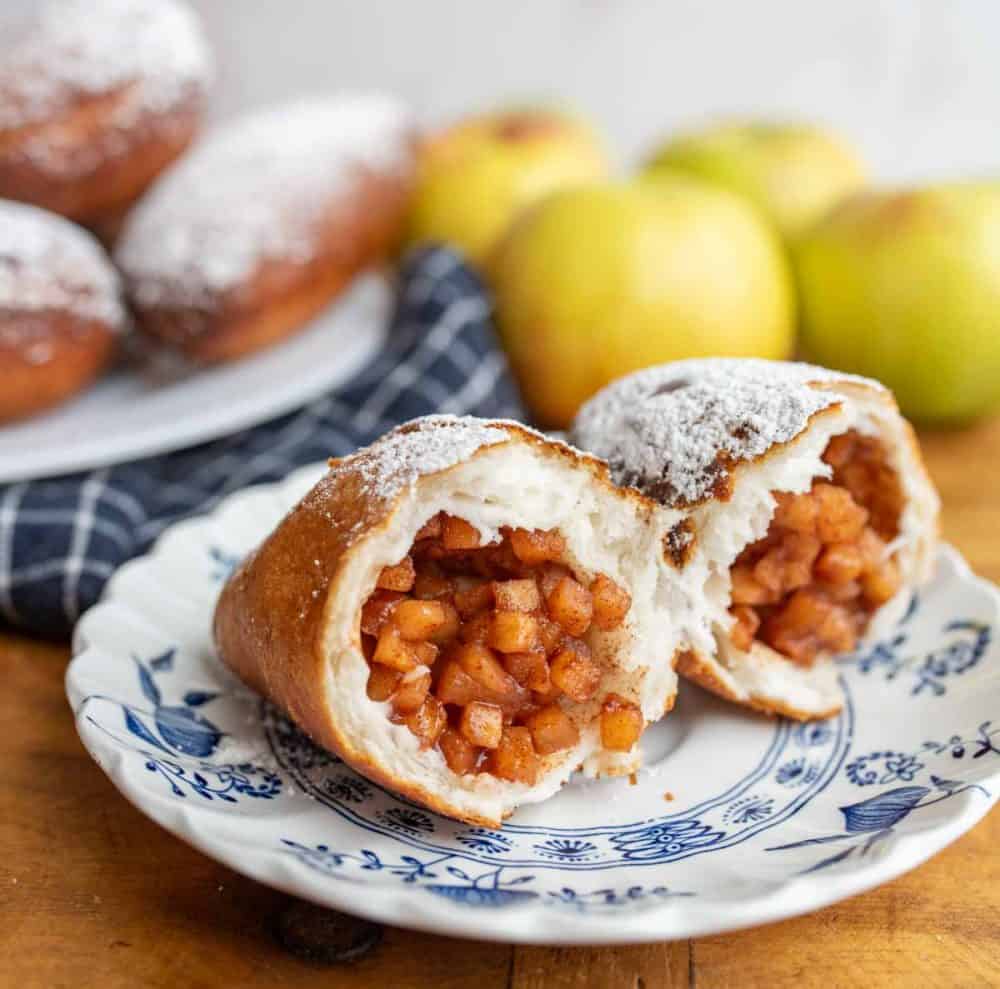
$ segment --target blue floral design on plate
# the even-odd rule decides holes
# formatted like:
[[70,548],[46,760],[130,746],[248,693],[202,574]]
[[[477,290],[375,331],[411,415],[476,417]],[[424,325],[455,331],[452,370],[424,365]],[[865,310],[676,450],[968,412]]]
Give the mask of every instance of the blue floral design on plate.
[[[854,839],[863,834],[864,840],[841,849],[802,870],[803,874],[831,867],[852,858],[865,858],[881,842],[894,833],[894,828],[913,812],[953,798],[962,793],[977,793],[989,799],[990,792],[980,784],[946,778],[928,771],[927,784],[895,787],[860,801],[839,808],[844,820],[844,832],[771,847],[767,851],[781,851]],[[860,787],[914,779],[927,767],[914,754],[888,750],[872,752],[847,764],[844,771],[849,781]],[[993,730],[991,720],[978,725],[975,735],[967,739],[956,734],[943,743],[927,740],[919,751],[927,757],[947,755],[953,760],[981,758],[990,754],[1000,755],[1000,728]]]
[[762,795],[752,795],[736,801],[726,810],[723,821],[741,824],[763,821],[772,814],[775,802],[774,798]]
[[953,734],[946,742],[927,741],[923,744],[922,749],[938,755],[949,751],[953,759],[962,759],[969,753],[972,759],[979,759],[989,754],[1000,755],[1000,746],[996,740],[1000,735],[1000,728],[993,729],[991,719],[979,724],[976,734],[968,738]]
[[821,746],[829,742],[834,730],[826,720],[817,722],[806,722],[797,726],[795,730],[795,737],[800,746],[807,747]]
[[514,842],[501,832],[482,828],[472,828],[467,831],[458,833],[455,838],[460,844],[474,851],[479,851],[495,855],[501,855],[511,850]]
[[457,866],[448,866],[446,870],[449,877],[457,882],[427,884],[425,888],[432,893],[467,906],[493,908],[515,906],[540,896],[537,891],[511,888],[533,882],[535,877],[530,875],[522,875],[506,880],[502,880],[503,867],[473,877],[465,870]]
[[[204,799],[236,804],[239,796],[260,799],[272,799],[281,791],[282,781],[277,773],[248,762],[217,764],[207,761],[222,741],[224,733],[198,709],[220,697],[219,692],[200,689],[185,689],[181,704],[166,704],[157,681],[158,676],[172,672],[177,649],[170,648],[145,662],[136,656],[132,656],[142,696],[153,707],[151,712],[141,710],[131,704],[119,703],[125,727],[133,738],[144,745],[131,747],[145,756],[145,769],[160,775],[168,784],[174,796],[182,798],[193,792]],[[104,732],[115,737],[104,724],[88,716],[89,721]],[[104,699],[94,694],[84,700]],[[185,760],[196,759],[193,765]]]
[[360,804],[372,796],[373,790],[369,783],[356,774],[342,774],[327,779],[323,785],[324,792],[336,799],[350,803]]
[[618,908],[652,900],[660,902],[673,898],[696,896],[692,891],[676,891],[664,886],[645,887],[640,885],[634,885],[622,891],[611,889],[593,890],[587,893],[579,893],[568,887],[547,894],[551,901],[586,913],[599,912],[604,908]]
[[799,787],[813,782],[819,774],[821,768],[814,763],[808,761],[803,757],[798,757],[780,766],[775,776],[776,781],[783,786],[790,787]]
[[537,876],[504,866],[492,868],[473,874],[471,869],[455,864],[456,855],[442,855],[425,860],[408,854],[396,859],[388,859],[367,848],[357,853],[336,851],[323,844],[312,847],[284,837],[280,842],[285,851],[310,868],[329,876],[348,881],[356,879],[353,870],[369,873],[381,873],[388,879],[407,885],[418,885],[429,893],[467,907],[497,909],[515,907],[538,899],[547,906],[568,907],[579,913],[601,912],[646,901],[660,902],[677,897],[693,897],[695,892],[674,889],[661,885],[650,887],[634,885],[621,890],[609,887],[583,891],[567,886],[551,889],[520,888],[535,882]]
[[923,653],[907,653],[905,649],[913,633],[907,630],[898,630],[890,637],[875,644],[852,659],[861,674],[881,673],[888,682],[905,674],[913,677],[910,694],[916,696],[925,693],[938,697],[946,695],[949,679],[960,676],[975,668],[986,653],[992,641],[993,631],[989,624],[967,619],[952,619],[943,625],[941,632],[947,638],[945,643]]
[[429,834],[435,830],[434,820],[429,814],[422,811],[406,807],[394,807],[379,814],[379,818],[389,827],[413,834],[424,832]]
[[888,750],[884,752],[877,751],[857,758],[847,765],[846,772],[849,780],[859,786],[865,786],[875,784],[886,784],[902,780],[911,781],[924,766],[916,757],[910,754]]
[[724,837],[724,832],[716,830],[696,819],[666,822],[641,829],[621,832],[612,836],[612,844],[623,852],[626,860],[637,861],[648,859],[667,861],[684,853],[714,845]]
[[593,857],[597,851],[597,847],[593,842],[581,839],[565,838],[553,838],[533,846],[538,853],[547,858],[567,861],[582,861]]

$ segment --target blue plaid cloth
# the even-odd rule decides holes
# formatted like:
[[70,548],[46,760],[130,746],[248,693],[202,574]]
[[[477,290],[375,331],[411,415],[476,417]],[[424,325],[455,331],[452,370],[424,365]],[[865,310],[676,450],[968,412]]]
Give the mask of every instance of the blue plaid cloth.
[[49,636],[66,636],[83,610],[95,602],[113,571],[126,560],[145,551],[164,529],[185,516],[206,512],[227,495],[247,485],[279,479],[301,465],[350,452],[402,421],[432,412],[523,418],[521,402],[491,324],[489,301],[479,280],[451,251],[434,247],[407,258],[400,275],[398,303],[387,345],[377,358],[347,385],[289,415],[202,446],[90,472],[0,487],[0,620]]

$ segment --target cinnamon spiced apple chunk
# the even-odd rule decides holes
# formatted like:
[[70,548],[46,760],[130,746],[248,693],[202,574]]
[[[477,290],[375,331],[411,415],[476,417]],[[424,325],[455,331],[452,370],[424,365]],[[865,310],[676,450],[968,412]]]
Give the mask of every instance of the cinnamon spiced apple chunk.
[[673,662],[695,620],[671,570],[656,551],[659,509],[653,501],[613,485],[602,462],[512,423],[432,416],[400,427],[366,449],[331,464],[330,471],[237,571],[224,588],[215,616],[216,643],[224,662],[281,708],[307,733],[359,771],[432,809],[464,820],[495,826],[520,804],[550,797],[579,768],[591,776],[629,775],[639,767],[641,730],[671,706],[677,688]]
[[938,499],[922,463],[913,432],[900,415],[891,394],[876,382],[801,364],[752,360],[717,359],[680,362],[643,371],[612,384],[583,407],[571,432],[577,445],[607,459],[615,479],[657,500],[665,508],[689,512],[684,528],[662,525],[664,553],[685,576],[687,591],[701,600],[704,619],[677,667],[681,673],[727,699],[772,713],[805,719],[834,714],[844,702],[831,657],[854,650],[863,638],[894,622],[909,601],[909,591],[931,576],[937,536]]
[[[541,757],[577,747],[581,728],[567,708],[596,699],[605,674],[587,642],[600,610],[599,631],[608,633],[623,626],[631,606],[630,593],[604,572],[587,579],[566,563],[566,540],[558,531],[502,526],[497,536],[484,545],[477,530],[462,518],[442,512],[422,526],[407,556],[379,571],[375,591],[361,609],[362,649],[370,662],[367,696],[390,704],[386,716],[406,724],[425,746],[436,745],[453,773],[488,773],[515,782],[536,783]],[[629,752],[645,726],[638,703],[608,692],[602,701],[599,722],[602,742],[609,751]],[[413,715],[422,704],[436,712],[429,732],[426,720]],[[447,724],[436,715],[442,704]]]
[[733,626],[729,639],[739,650],[749,650],[756,638],[798,664],[810,667],[820,654],[852,651],[866,629],[872,614],[898,594],[902,576],[888,542],[898,533],[902,500],[899,479],[888,463],[881,440],[851,431],[832,438],[822,458],[833,470],[831,481],[814,480],[809,491],[797,494],[775,492],[775,511],[765,536],[743,549],[731,569]]

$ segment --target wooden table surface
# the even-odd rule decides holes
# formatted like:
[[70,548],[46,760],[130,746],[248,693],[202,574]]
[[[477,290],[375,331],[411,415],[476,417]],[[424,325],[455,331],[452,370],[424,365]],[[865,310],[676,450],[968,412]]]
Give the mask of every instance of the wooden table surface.
[[[339,919],[233,873],[168,835],[127,803],[85,753],[75,733],[62,687],[68,649],[0,633],[0,733],[0,987],[160,987],[257,986],[446,987],[558,989],[573,986],[654,989],[669,987],[841,986],[1000,987],[1000,813],[992,813],[965,837],[917,870],[879,889],[811,915],[740,933],[683,942],[608,949],[546,949],[471,942],[387,929],[372,949],[349,964],[303,960],[302,951],[327,947],[332,939],[323,926]],[[982,575],[1000,582],[1000,421],[960,433],[926,435],[923,448],[945,502],[944,531]]]

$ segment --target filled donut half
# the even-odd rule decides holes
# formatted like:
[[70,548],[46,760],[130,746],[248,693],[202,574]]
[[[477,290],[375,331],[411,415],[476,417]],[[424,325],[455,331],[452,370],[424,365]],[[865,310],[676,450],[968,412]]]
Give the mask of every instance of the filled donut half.
[[605,464],[513,423],[441,416],[414,420],[350,457],[332,462],[330,471],[235,573],[224,588],[214,617],[215,637],[221,657],[244,681],[284,709],[311,737],[368,776],[439,812],[470,822],[496,825],[520,804],[548,798],[581,766],[592,775],[623,775],[638,769],[640,731],[672,706],[676,688],[674,665],[694,621],[657,544],[656,503],[611,484]]
[[756,360],[716,359],[679,362],[647,369],[611,384],[582,408],[573,426],[572,441],[609,462],[613,479],[673,509],[690,510],[686,527],[671,537],[684,543],[683,580],[704,620],[677,666],[680,673],[729,700],[768,712],[801,719],[825,717],[841,709],[843,699],[832,656],[854,650],[860,639],[896,619],[907,604],[911,590],[931,576],[938,529],[938,498],[923,465],[911,428],[899,413],[891,393],[876,382],[802,364]]

